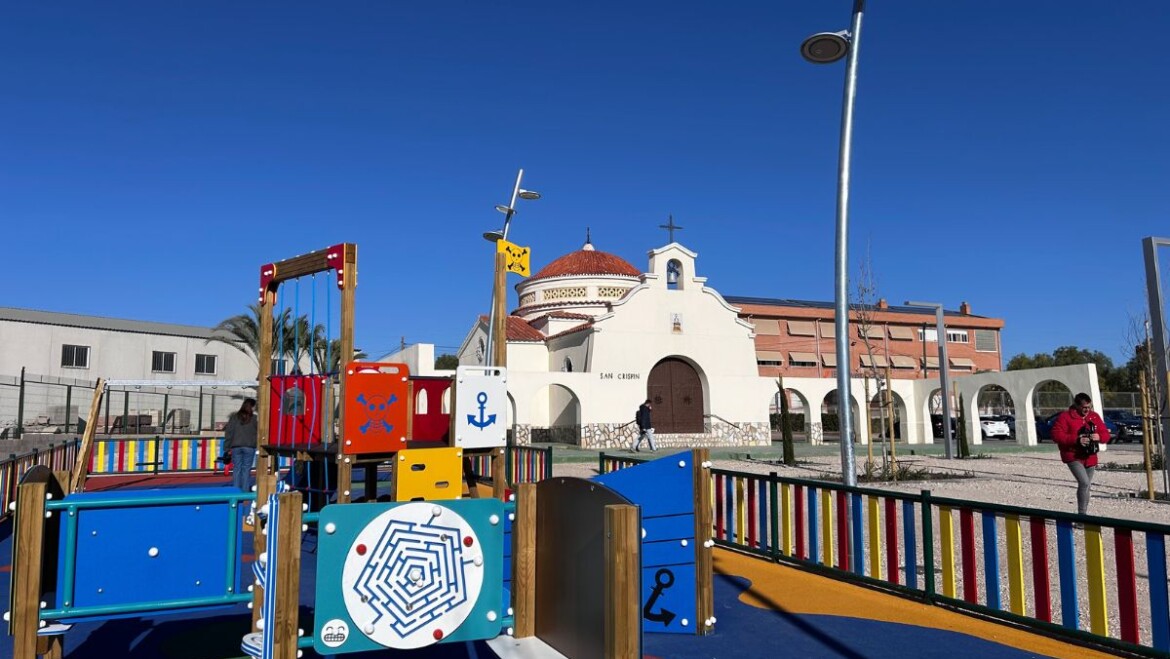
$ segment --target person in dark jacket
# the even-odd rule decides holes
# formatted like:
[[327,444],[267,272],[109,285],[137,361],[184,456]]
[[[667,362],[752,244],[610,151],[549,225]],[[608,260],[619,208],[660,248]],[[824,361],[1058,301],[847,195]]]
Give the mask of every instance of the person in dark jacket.
[[636,421],[639,431],[639,436],[632,450],[636,452],[640,451],[640,446],[644,438],[648,443],[651,451],[655,453],[656,449],[653,441],[654,435],[654,430],[651,415],[651,400],[647,399],[638,409],[636,415]]
[[233,485],[245,492],[251,491],[251,474],[257,449],[257,419],[254,412],[255,400],[250,398],[244,400],[239,410],[231,415],[225,428],[225,450],[229,452],[232,466]]
[[1097,453],[1098,445],[1109,442],[1110,434],[1103,420],[1093,409],[1091,397],[1085,393],[1078,393],[1074,399],[1074,404],[1067,410],[1058,416],[1051,429],[1051,436],[1059,448],[1061,460],[1068,466],[1078,483],[1077,494],[1078,513],[1087,514],[1092,480],[1098,461]]

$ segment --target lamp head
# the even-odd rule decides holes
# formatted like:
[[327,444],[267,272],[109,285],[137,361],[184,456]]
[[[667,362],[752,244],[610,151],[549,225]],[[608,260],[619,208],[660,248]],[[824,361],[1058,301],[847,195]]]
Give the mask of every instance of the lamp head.
[[807,38],[801,45],[801,53],[803,58],[812,63],[819,64],[826,64],[835,62],[845,57],[850,50],[851,37],[847,30],[838,32],[824,32],[815,34]]
[[494,207],[497,211],[507,215],[508,214],[514,212],[514,210],[507,206],[501,204]]
[[530,200],[536,200],[541,198],[541,193],[534,191],[521,189],[518,193],[518,195],[521,199]]
[[484,239],[490,242],[497,242],[503,239],[503,235],[502,231],[487,231],[482,234]]

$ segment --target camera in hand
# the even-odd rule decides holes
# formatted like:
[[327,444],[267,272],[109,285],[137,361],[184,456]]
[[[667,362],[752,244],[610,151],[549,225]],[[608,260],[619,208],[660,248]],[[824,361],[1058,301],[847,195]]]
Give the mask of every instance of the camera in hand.
[[[1075,448],[1077,457],[1084,458],[1095,454],[1099,452],[1099,442],[1095,440],[1089,440],[1087,444],[1082,444],[1078,442]],[[1082,427],[1079,433],[1080,438],[1091,437],[1096,431],[1095,424],[1091,421],[1087,421]]]

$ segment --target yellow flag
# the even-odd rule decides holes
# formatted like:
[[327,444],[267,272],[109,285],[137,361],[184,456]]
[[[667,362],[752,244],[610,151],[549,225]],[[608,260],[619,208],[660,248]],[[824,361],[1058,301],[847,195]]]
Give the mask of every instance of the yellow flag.
[[505,267],[506,271],[518,274],[524,277],[530,276],[530,248],[525,246],[521,246],[500,239],[497,243],[497,251],[505,254]]

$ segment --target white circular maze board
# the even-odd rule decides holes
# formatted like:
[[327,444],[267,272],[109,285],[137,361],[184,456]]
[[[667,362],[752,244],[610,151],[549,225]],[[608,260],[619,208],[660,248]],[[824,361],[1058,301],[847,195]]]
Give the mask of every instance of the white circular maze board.
[[458,629],[475,607],[483,585],[484,571],[483,551],[476,533],[461,515],[447,508],[424,502],[414,502],[397,506],[374,518],[357,536],[346,555],[342,576],[342,595],[345,607],[356,628],[349,631],[361,633],[380,645],[395,649],[414,649],[437,643]]

